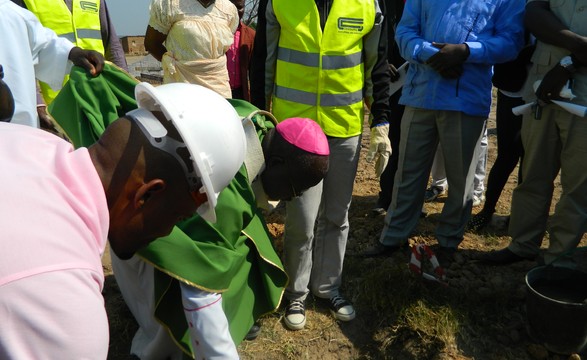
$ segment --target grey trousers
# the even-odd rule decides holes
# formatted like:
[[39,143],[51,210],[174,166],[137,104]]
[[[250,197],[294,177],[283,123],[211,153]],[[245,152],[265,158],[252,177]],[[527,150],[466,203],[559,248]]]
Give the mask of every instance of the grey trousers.
[[303,193],[300,197],[293,199],[286,204],[287,215],[285,225],[284,252],[284,266],[290,280],[285,292],[286,298],[290,300],[305,300],[310,290],[316,297],[329,298],[337,295],[340,284],[349,229],[348,212],[352,197],[353,186],[358,164],[360,148],[360,136],[348,138],[328,138],[330,149],[329,168],[326,176],[321,183]]
[[547,226],[555,179],[560,169],[562,193],[547,228],[550,236],[550,245],[544,257],[545,262],[549,263],[572,250],[577,246],[587,228],[587,121],[558,108],[555,104],[544,107],[540,120],[535,120],[533,115],[524,116],[522,126],[522,140],[525,153],[522,168],[522,182],[515,189],[513,193],[509,231],[513,239],[508,249],[521,256],[530,257],[538,255]]
[[[475,171],[474,188],[473,194],[478,197],[481,197],[485,191],[485,187],[484,183],[486,175],[486,167],[488,155],[488,135],[486,126],[484,126],[484,131],[480,143],[480,152]],[[444,155],[443,157],[441,146],[439,145],[435,154],[435,155],[431,170],[431,186],[438,187],[444,191],[448,190],[448,184],[444,164]]]
[[399,166],[396,175],[391,204],[384,221],[384,226],[380,238],[382,244],[388,246],[398,246],[405,243],[417,224],[420,216],[432,163],[439,141],[442,146],[447,179],[450,190],[439,219],[439,223],[436,230],[436,236],[440,246],[456,248],[462,240],[466,224],[471,214],[473,187],[477,162],[471,159],[478,159],[481,147],[479,146],[486,118],[467,115],[461,112],[419,109],[407,106],[402,119]]

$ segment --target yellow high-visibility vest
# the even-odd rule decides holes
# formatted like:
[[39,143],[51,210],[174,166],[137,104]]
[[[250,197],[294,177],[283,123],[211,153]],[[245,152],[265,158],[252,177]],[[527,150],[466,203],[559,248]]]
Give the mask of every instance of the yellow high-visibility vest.
[[[105,51],[101,34],[100,17],[99,18],[100,6],[100,0],[73,0],[72,5],[72,10],[71,12],[63,0],[45,1],[47,0],[25,0],[26,8],[35,14],[43,26],[52,29],[60,37],[66,38],[80,48],[97,51],[104,55]],[[41,88],[46,104],[48,104],[56,97],[57,93],[50,88],[47,84],[41,82]],[[64,83],[68,78],[67,76]]]
[[275,81],[272,97],[272,112],[279,121],[292,117],[305,117],[315,120],[327,135],[337,137],[349,137],[358,135],[362,132],[364,96],[363,92],[365,75],[362,51],[363,47],[363,37],[372,30],[375,20],[375,4],[373,0],[358,0],[334,1],[323,31],[320,24],[320,16],[315,2],[310,0],[297,1],[285,0],[272,0],[273,10],[281,28],[278,46]]

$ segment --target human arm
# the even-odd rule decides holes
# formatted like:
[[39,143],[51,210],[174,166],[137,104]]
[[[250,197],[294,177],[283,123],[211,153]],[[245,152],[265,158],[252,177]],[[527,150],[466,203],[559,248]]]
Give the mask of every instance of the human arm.
[[54,129],[55,127],[47,111],[47,106],[43,98],[40,86],[38,82],[36,82],[36,89],[37,109],[37,113],[39,120],[41,129]]
[[[64,76],[69,73],[71,64],[85,68],[92,76],[96,76],[102,71],[104,62],[103,56],[98,52],[90,50],[84,50],[75,46],[69,41],[59,37],[50,29],[43,27],[34,16],[31,12],[27,24],[33,37],[29,42],[31,46],[31,51],[35,65],[35,74],[36,78],[48,84],[52,89],[57,90],[61,88]],[[71,60],[70,64],[67,60]]]
[[239,26],[240,22],[240,18],[238,10],[234,5],[231,9],[232,12],[229,17],[229,21],[228,25],[231,30],[231,32],[234,36]]
[[469,55],[466,59],[466,63],[472,63],[488,65],[505,62],[515,58],[524,43],[523,19],[524,5],[524,0],[499,1],[492,5],[483,1],[467,2],[458,2],[448,9],[438,8],[422,8],[422,4],[432,5],[420,0],[415,0],[406,3],[403,16],[398,27],[396,37],[398,41],[402,55],[409,61],[423,64],[433,55],[440,50],[438,45],[445,44],[461,45],[465,42],[469,49]]
[[153,57],[159,61],[161,61],[163,56],[167,51],[164,43],[166,39],[167,35],[159,32],[153,28],[149,25],[147,28],[144,42],[146,51],[150,53]]
[[278,46],[281,28],[273,10],[272,1],[269,0],[267,4],[265,15],[266,19],[265,36],[266,34],[266,49],[265,72],[265,104],[264,108],[269,111],[270,107],[271,99],[274,87]]
[[464,40],[469,48],[470,53],[467,59],[467,63],[495,64],[509,61],[515,59],[525,43],[524,30],[524,12],[525,2],[518,0],[516,1],[504,1],[492,17],[495,22],[494,30],[486,36],[482,36],[482,34],[473,34],[479,37],[476,41],[470,39],[474,36]]
[[169,3],[165,0],[155,0],[151,3],[150,10],[150,19],[146,31],[144,43],[146,51],[148,52],[159,61],[161,61],[163,56],[167,51],[165,44],[166,38],[171,26],[170,18],[172,9],[170,7]]
[[252,55],[249,69],[250,81],[251,103],[260,109],[265,109],[266,105],[265,96],[265,77],[266,43],[266,28],[265,12],[267,4],[267,0],[260,0],[258,5],[257,24]]
[[421,28],[422,26],[420,19],[421,5],[421,0],[414,0],[406,4],[404,8],[403,14],[395,32],[395,39],[401,55],[405,60],[422,64],[439,50],[433,46],[431,42],[424,39]]
[[388,118],[390,114],[390,110],[389,106],[391,74],[390,68],[387,62],[387,32],[385,20],[380,5],[385,11],[385,4],[375,2],[376,10],[376,22],[370,33],[365,36],[364,41],[365,69],[366,79],[365,84],[367,95],[372,91],[372,96],[368,96],[367,99],[371,100],[370,107],[372,117],[370,126],[371,128],[370,145],[366,160],[371,162],[377,158],[375,165],[376,175],[379,177],[384,170],[391,154],[391,144],[388,136],[389,130],[389,125]]
[[116,33],[115,28],[110,18],[106,2],[101,0],[99,18],[100,16],[101,31],[103,43],[105,51],[105,58],[124,70],[128,71],[128,68],[124,52],[119,38]]
[[238,359],[238,355],[235,344],[231,337],[229,330],[228,321],[222,307],[222,299],[221,294],[204,291],[189,285],[181,283],[182,302],[185,316],[189,326],[189,334],[192,347],[197,358],[214,359],[214,358],[225,359]]
[[[526,9],[525,23],[529,30],[535,35],[538,40],[567,50],[572,54],[574,68],[578,67],[587,60],[587,38],[570,30],[550,9],[549,2],[545,1],[534,1],[527,4]],[[539,100],[548,103],[553,99],[560,99],[559,95],[563,86],[573,77],[573,71],[565,68],[558,62],[545,75],[536,91],[536,95]]]
[[385,14],[385,3],[381,0],[379,5],[381,9],[379,16],[383,18],[378,25],[380,37],[376,38],[370,33],[365,38],[365,57],[366,63],[369,62],[366,67],[373,63],[370,73],[366,73],[372,89],[372,95],[367,98],[371,113],[370,126],[371,128],[380,124],[388,123],[388,119],[390,111],[389,108],[389,84],[393,81],[391,68],[387,61],[388,43],[388,23]]
[[463,71],[462,65],[466,60],[470,53],[469,49],[466,43],[464,44],[455,44],[437,43],[433,42],[432,45],[439,50],[427,60],[426,64],[430,66],[442,76],[446,78],[453,79],[460,77]]
[[549,1],[532,1],[527,4],[526,8],[526,12],[524,20],[525,24],[538,40],[567,50],[574,55],[575,59],[581,64],[587,64],[587,36],[583,36],[572,31],[557,18],[550,10]]

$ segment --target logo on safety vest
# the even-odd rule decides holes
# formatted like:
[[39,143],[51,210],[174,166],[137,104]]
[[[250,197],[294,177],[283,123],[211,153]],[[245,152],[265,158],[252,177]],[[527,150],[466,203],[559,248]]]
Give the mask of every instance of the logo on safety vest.
[[80,6],[83,11],[94,12],[94,13],[98,12],[98,5],[96,2],[86,1],[80,1]]
[[338,17],[338,29],[343,32],[361,32],[363,29],[363,23],[364,23],[363,19],[357,18]]

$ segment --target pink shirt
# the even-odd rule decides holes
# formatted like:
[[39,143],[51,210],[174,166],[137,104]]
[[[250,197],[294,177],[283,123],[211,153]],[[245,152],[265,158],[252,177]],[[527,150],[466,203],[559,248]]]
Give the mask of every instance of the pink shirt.
[[0,329],[0,359],[106,359],[108,351],[108,321],[101,292],[104,282],[101,258],[107,239],[109,220],[108,208],[102,184],[86,149],[73,150],[70,144],[44,131],[22,125],[0,123],[0,186],[2,193],[0,200]]
[[240,65],[239,48],[241,32],[241,26],[240,23],[234,35],[234,39],[233,43],[229,48],[226,54],[227,60],[227,67],[229,75],[229,81],[231,89],[237,89],[242,86]]
[[0,291],[2,286],[18,280],[40,274],[62,270],[78,269],[89,270],[101,290],[104,280],[101,258],[107,239],[109,220],[108,208],[102,184],[86,148],[81,148],[75,151],[70,144],[44,131],[13,124],[0,123],[0,186],[2,193],[0,204]]

